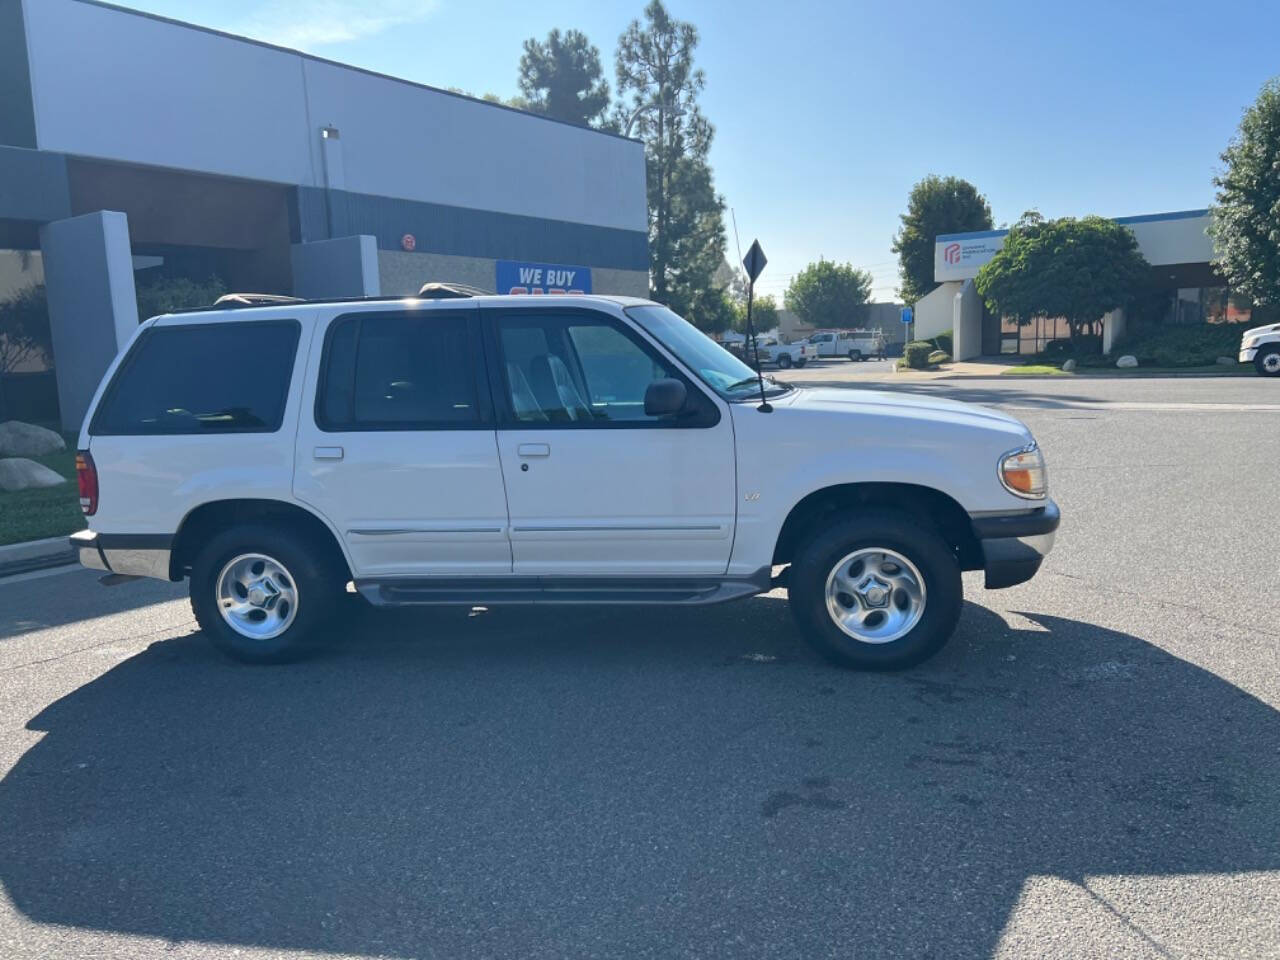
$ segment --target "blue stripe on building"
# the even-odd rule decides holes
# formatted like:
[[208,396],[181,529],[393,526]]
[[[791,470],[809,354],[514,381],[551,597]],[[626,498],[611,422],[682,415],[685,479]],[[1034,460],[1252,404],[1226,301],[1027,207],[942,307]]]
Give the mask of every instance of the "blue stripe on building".
[[0,145],[0,218],[40,222],[62,219],[71,216],[71,207],[66,157],[60,154]]
[[416,252],[494,259],[543,261],[642,271],[649,269],[647,233],[606,227],[321,188],[302,186],[295,188],[290,211],[294,243],[360,234],[374,235],[379,249],[400,250],[403,235],[413,234]]
[[0,0],[0,144],[34,149],[37,145],[36,139],[35,120],[25,27],[21,0]]

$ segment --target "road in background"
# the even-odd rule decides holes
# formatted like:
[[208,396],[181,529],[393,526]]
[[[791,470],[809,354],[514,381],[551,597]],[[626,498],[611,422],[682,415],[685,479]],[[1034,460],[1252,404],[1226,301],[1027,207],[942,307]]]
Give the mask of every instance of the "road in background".
[[1257,380],[1079,380],[939,381],[904,388],[1000,405],[1027,421],[1044,447],[1064,519],[1055,551],[1034,582],[994,593],[966,574],[967,603],[957,636],[935,660],[903,674],[856,674],[825,665],[799,639],[780,593],[711,609],[370,611],[357,615],[314,661],[283,668],[248,668],[221,659],[196,632],[181,586],[140,582],[102,589],[86,571],[0,584],[0,954],[12,958],[281,956],[758,957],[1275,956],[1280,937],[1280,622],[1280,575],[1273,529],[1280,514],[1278,384]]

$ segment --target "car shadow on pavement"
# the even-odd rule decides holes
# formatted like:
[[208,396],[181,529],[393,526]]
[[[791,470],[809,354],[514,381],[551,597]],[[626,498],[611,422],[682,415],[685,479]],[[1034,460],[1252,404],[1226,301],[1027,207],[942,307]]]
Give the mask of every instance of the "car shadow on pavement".
[[286,668],[248,668],[220,659],[198,634],[159,642],[42,711],[28,726],[47,733],[0,782],[0,882],[18,909],[37,922],[187,941],[399,956],[990,956],[1029,876],[1214,874],[1280,868],[1278,712],[1235,686],[1138,638],[1079,621],[1029,613],[1002,617],[970,602],[953,643],[929,664],[901,674],[857,674],[818,662],[799,641],[782,602],[772,595],[721,608],[360,613],[321,657]]

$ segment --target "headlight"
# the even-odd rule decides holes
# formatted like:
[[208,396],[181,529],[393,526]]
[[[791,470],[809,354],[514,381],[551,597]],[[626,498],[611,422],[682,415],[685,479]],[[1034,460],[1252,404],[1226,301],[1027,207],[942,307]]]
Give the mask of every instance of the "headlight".
[[1043,499],[1047,493],[1047,471],[1042,453],[1033,440],[1028,446],[1007,453],[1000,458],[998,473],[1002,484],[1009,491],[1017,496],[1030,499]]
[[1245,338],[1242,344],[1242,349],[1251,349],[1256,345],[1260,338],[1258,337]]

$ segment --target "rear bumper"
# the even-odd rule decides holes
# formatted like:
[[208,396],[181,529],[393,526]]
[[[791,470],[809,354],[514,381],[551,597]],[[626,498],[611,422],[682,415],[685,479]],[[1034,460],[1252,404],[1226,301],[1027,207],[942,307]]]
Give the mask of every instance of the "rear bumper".
[[69,541],[81,564],[87,568],[118,574],[170,580],[170,560],[173,537],[166,535],[144,534],[101,534],[91,530],[83,530],[71,535]]
[[1032,578],[1052,548],[1060,519],[1060,510],[1053,500],[1047,500],[1044,507],[1025,513],[975,517],[971,518],[974,531],[981,545],[984,559],[985,585],[987,589],[998,589],[1017,585]]

